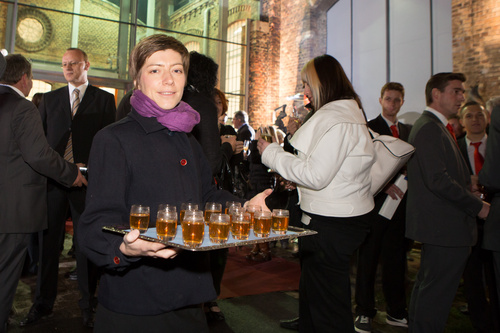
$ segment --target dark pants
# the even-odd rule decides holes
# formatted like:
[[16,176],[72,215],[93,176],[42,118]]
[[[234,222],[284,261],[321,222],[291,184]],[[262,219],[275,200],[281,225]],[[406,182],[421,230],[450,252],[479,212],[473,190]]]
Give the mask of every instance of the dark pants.
[[[66,189],[59,187],[52,187],[48,192],[48,228],[39,234],[40,259],[34,307],[40,307],[49,310],[53,308],[57,292],[58,271],[59,267],[60,245],[63,240],[66,220],[68,209],[70,209],[73,222],[74,233],[78,233],[78,221],[84,209],[86,190],[81,188]],[[74,237],[77,268],[78,284],[82,299],[78,302],[81,309],[86,309],[95,305],[94,295],[97,283],[97,270],[81,252],[75,238]]]
[[97,310],[94,331],[94,333],[104,333],[115,332],[128,333],[126,332],[135,333],[141,332],[154,333],[182,332],[189,333],[208,333],[209,331],[204,313],[201,306],[195,307],[185,308],[154,316],[136,316],[117,313],[109,310],[100,305]]
[[496,292],[496,286],[493,268],[493,260],[491,251],[486,250],[481,247],[482,244],[484,220],[478,220],[478,240],[476,245],[472,247],[463,275],[465,296],[468,304],[468,309],[471,321],[477,332],[499,332],[500,328],[498,314],[498,300]]
[[299,297],[300,332],[334,332],[345,333],[354,332],[354,327],[351,309],[350,270],[350,262],[352,255],[365,238],[369,231],[367,215],[357,217],[343,218],[326,217],[311,215],[312,219],[306,228],[319,232],[315,235],[300,238],[300,250],[302,270],[299,291]]
[[6,326],[12,306],[19,279],[20,279],[24,263],[31,234],[27,233],[16,233],[10,234],[0,233],[0,279],[1,283],[0,292],[0,333],[6,333]]
[[448,247],[426,244],[422,244],[421,251],[421,259],[420,268],[417,274],[416,279],[410,301],[409,310],[409,333],[443,333],[454,298],[470,252],[470,247]]
[[227,261],[228,254],[228,250],[226,247],[225,249],[213,250],[209,252],[210,258],[210,269],[212,277],[215,290],[218,297],[221,291],[220,289],[224,271]]
[[404,210],[402,215],[399,209],[392,220],[388,220],[378,214],[379,209],[376,208],[370,215],[371,221],[371,232],[360,247],[358,251],[356,286],[355,298],[356,302],[356,315],[363,315],[372,318],[376,315],[374,288],[378,264],[380,259],[382,271],[382,285],[387,307],[387,314],[394,318],[401,319],[407,317],[406,304],[405,276],[406,268],[406,248],[405,229]]

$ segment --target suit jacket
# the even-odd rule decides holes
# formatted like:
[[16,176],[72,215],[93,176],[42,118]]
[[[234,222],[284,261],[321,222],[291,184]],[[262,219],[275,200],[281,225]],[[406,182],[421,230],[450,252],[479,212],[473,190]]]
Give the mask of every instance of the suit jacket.
[[490,211],[484,226],[484,234],[483,247],[490,250],[496,251],[500,251],[500,165],[500,106],[496,106],[492,112],[489,133],[485,157],[485,162],[482,169],[479,174],[479,182],[485,186],[488,192],[493,195]]
[[249,124],[245,123],[238,129],[237,134],[237,139],[238,141],[253,140],[253,139],[255,136],[255,131],[251,128]]
[[459,138],[458,137],[457,141],[460,151],[462,155],[463,156],[469,170],[470,175],[474,174],[473,173],[470,159],[469,159],[467,143],[465,137],[467,136],[463,136]]
[[73,156],[75,163],[80,163],[87,164],[93,139],[96,133],[101,129],[115,121],[116,108],[115,103],[114,96],[107,92],[89,84],[75,116],[71,119],[71,110],[68,86],[44,94],[40,104],[39,108],[48,142],[53,149],[63,156],[69,137],[71,131],[72,133]]
[[44,134],[40,115],[33,103],[22,97],[10,87],[0,86],[0,222],[0,233],[29,233],[39,231],[47,228],[47,201],[46,196],[48,176],[66,186],[71,186],[78,173],[76,165],[67,162],[54,151],[48,144]]
[[[372,120],[368,122],[369,128],[381,135],[387,135],[392,136],[392,132],[390,128],[387,123],[381,115]],[[399,138],[407,143],[409,136],[412,126],[398,122],[398,126]],[[404,219],[406,207],[406,193],[402,201],[398,207],[397,211],[394,216],[399,218]],[[375,203],[376,207],[375,210],[379,211],[383,204],[388,194],[381,192],[375,197]],[[391,181],[392,184],[402,171],[407,169],[403,168]]]
[[466,163],[453,138],[439,119],[429,111],[424,111],[413,127],[410,133],[409,141],[416,149],[408,164],[408,183],[406,237],[425,243],[441,246],[473,246],[477,240],[476,217],[482,207],[482,201],[470,192],[470,175]]

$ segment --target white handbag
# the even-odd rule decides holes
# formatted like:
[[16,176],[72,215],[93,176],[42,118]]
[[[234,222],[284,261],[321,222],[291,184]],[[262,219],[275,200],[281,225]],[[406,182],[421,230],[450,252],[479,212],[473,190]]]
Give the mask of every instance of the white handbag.
[[410,144],[400,139],[387,135],[381,135],[369,129],[373,139],[375,154],[375,161],[371,169],[371,191],[374,196],[379,193],[407,162],[416,149]]

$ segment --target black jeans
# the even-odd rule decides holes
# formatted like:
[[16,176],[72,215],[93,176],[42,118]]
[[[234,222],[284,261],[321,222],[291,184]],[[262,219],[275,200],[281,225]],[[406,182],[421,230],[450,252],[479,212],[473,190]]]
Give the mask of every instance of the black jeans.
[[369,231],[369,226],[367,218],[368,214],[356,217],[343,218],[319,216],[309,214],[311,218],[310,224],[305,228],[317,231],[316,235],[301,237],[300,242],[300,247],[302,271],[300,280],[299,295],[300,332],[334,332],[345,333],[354,332],[351,304],[350,277],[350,260],[352,255],[364,240]]

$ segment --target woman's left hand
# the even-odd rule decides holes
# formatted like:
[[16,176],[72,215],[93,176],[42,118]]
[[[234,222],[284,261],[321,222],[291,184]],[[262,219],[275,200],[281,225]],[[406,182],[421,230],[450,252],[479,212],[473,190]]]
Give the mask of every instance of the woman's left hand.
[[258,150],[261,155],[270,143],[261,138],[259,138],[257,145]]
[[148,256],[158,258],[170,259],[174,258],[181,249],[177,248],[166,247],[164,244],[153,242],[147,241],[139,238],[140,234],[139,230],[132,230],[127,234],[123,237],[123,241],[120,247],[120,251],[124,254],[128,256]]
[[274,191],[271,189],[267,189],[253,197],[252,199],[246,202],[244,206],[251,205],[256,205],[262,207],[263,212],[264,211],[270,211],[270,209],[266,206],[265,199]]

